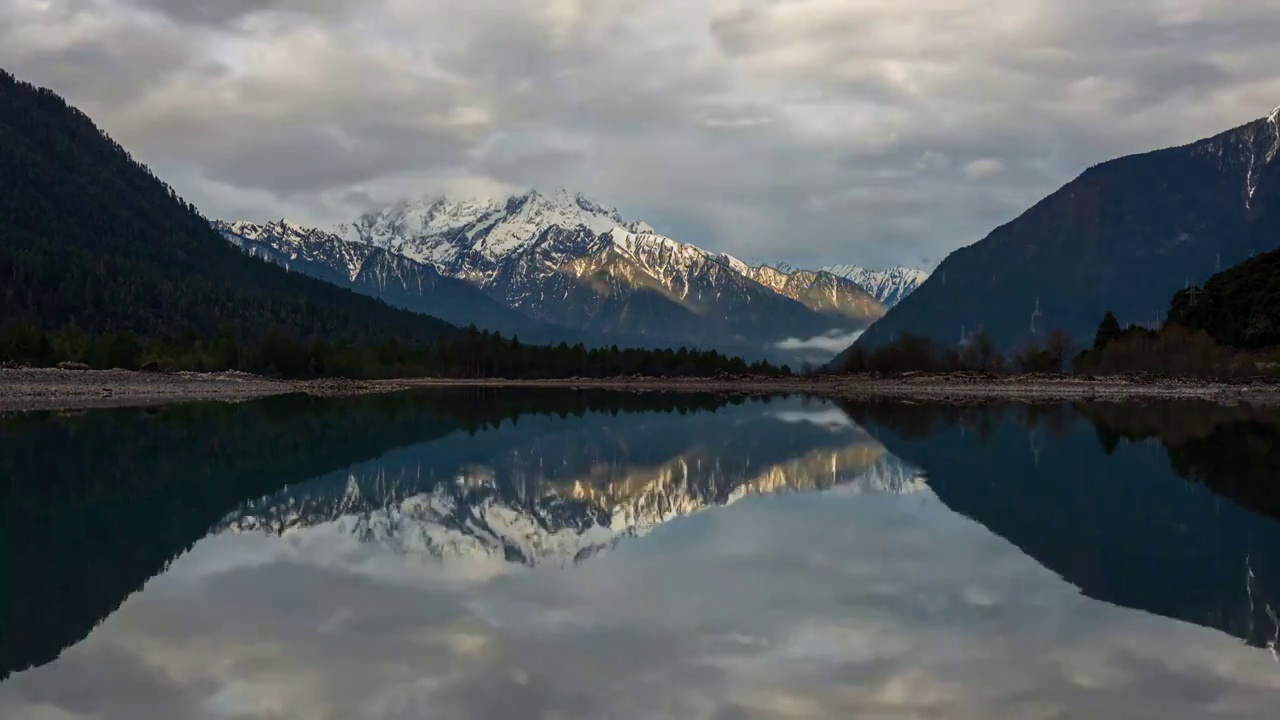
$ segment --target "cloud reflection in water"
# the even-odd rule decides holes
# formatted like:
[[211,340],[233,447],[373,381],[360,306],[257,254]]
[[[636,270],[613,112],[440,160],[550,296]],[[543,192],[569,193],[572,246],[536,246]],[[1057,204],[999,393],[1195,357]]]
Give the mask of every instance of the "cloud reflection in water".
[[0,709],[7,718],[132,717],[144,705],[168,717],[440,718],[575,717],[587,718],[1108,717],[1263,717],[1280,697],[1280,671],[1267,653],[1210,630],[1092,601],[984,528],[946,509],[926,490],[907,495],[849,495],[831,492],[750,498],[727,510],[697,514],[579,566],[535,568],[506,563],[479,573],[405,554],[382,553],[347,534],[318,531],[277,537],[227,534],[209,537],[125,605],[89,638],[51,665],[17,676],[0,688]]

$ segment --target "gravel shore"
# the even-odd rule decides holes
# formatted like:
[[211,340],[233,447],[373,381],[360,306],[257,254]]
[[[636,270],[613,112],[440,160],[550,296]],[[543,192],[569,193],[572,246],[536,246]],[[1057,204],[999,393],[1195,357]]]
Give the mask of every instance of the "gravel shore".
[[331,379],[304,381],[277,380],[241,373],[150,373],[116,370],[109,371],[14,368],[0,368],[0,411],[151,405],[191,401],[237,401],[289,393],[305,393],[324,396],[343,396],[435,387],[548,387],[753,394],[797,393],[847,399],[895,399],[941,402],[1019,401],[1024,402],[1091,401],[1129,401],[1180,399],[1280,404],[1280,382],[1265,380],[1210,382],[1191,379],[1118,376],[1098,378],[1040,375],[996,377],[973,374],[913,374],[891,377],[848,376],[780,379],[749,377],[674,379],[632,377],[597,380],[451,380],[419,378],[366,381]]
[[53,409],[70,409],[130,405],[148,405],[182,401],[205,400],[236,401],[268,396],[292,391],[293,384],[241,373],[146,373],[122,370],[68,370],[47,368],[0,368],[0,410]]

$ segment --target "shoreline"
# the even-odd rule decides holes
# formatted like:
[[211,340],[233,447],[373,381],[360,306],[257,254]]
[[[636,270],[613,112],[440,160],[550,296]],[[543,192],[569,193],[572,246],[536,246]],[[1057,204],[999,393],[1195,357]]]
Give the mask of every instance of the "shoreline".
[[1195,379],[1118,376],[1097,378],[1041,375],[994,377],[971,374],[909,374],[895,377],[837,376],[779,379],[760,377],[670,378],[624,377],[605,379],[538,380],[409,378],[381,380],[353,380],[334,378],[295,381],[278,380],[237,372],[207,373],[153,373],[119,370],[66,370],[50,368],[0,368],[0,411],[77,410],[104,407],[148,406],[197,401],[237,402],[297,392],[327,398],[445,387],[598,389],[637,392],[703,392],[740,395],[800,394],[851,400],[892,400],[952,403],[996,402],[1053,403],[1068,401],[1136,402],[1160,400],[1197,400],[1221,403],[1280,404],[1280,381],[1204,381]]

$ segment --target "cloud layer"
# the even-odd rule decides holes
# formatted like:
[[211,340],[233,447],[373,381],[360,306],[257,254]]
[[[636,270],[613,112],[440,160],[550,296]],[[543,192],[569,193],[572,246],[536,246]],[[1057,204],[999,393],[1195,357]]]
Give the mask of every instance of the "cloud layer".
[[532,186],[581,190],[675,236],[721,251],[806,265],[840,262],[927,264],[981,237],[1093,163],[1121,154],[1189,141],[1261,116],[1280,101],[1280,0],[1135,0],[1121,4],[1099,0],[927,0],[900,4],[878,0],[615,0],[477,0],[468,3],[397,0],[10,0],[0,6],[0,66],[65,95],[210,215],[260,220],[288,216],[319,224],[346,220],[375,204],[424,193],[499,194]]
[[801,351],[814,350],[829,353],[837,353],[847,348],[861,336],[862,331],[847,333],[837,330],[832,330],[824,334],[807,339],[797,338],[789,338],[778,343],[776,347],[786,350],[797,350]]

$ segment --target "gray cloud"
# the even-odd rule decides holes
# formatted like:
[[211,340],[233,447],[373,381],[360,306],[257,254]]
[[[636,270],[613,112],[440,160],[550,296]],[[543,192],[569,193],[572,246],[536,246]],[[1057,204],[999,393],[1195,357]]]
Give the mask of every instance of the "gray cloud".
[[221,24],[244,17],[246,15],[270,9],[279,4],[278,0],[221,0],[217,2],[200,2],[196,0],[139,0],[138,5],[145,8],[153,9],[180,21]]
[[152,11],[178,22],[213,26],[236,24],[252,16],[271,12],[297,14],[331,14],[356,4],[338,0],[217,0],[210,2],[198,0],[131,0],[132,4],[139,9]]
[[1101,0],[923,0],[914,4],[846,0],[717,0],[713,2],[545,0],[426,1],[174,0],[13,0],[0,7],[0,65],[64,94],[211,216],[284,217],[322,224],[344,221],[367,209],[366,198],[387,199],[446,191],[503,192],[529,187],[579,189],[677,236],[717,250],[808,265],[837,262],[912,263],[974,242],[1086,168],[1110,157],[1193,140],[1261,116],[1279,103],[1280,7],[1274,0],[1137,0],[1119,5]]

